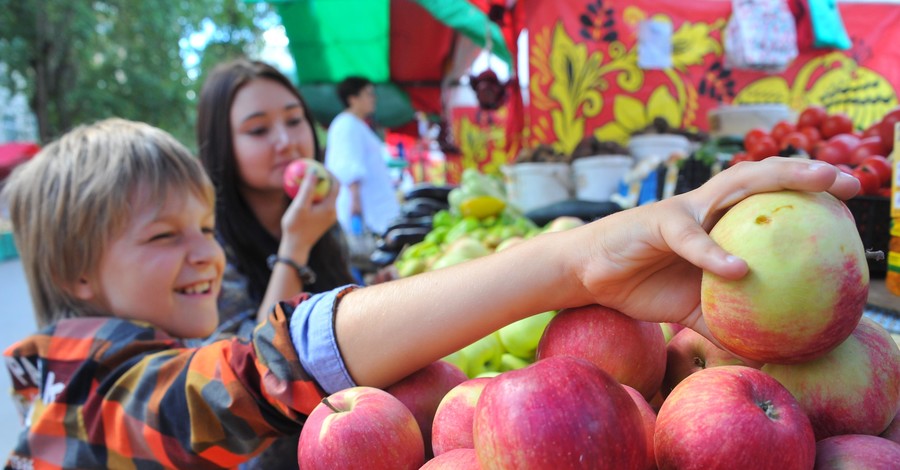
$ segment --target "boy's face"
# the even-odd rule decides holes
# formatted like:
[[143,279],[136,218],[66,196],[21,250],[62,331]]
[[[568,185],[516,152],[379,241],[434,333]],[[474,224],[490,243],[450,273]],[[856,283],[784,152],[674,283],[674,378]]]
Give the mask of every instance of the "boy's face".
[[189,191],[173,191],[161,206],[149,198],[146,191],[140,187],[132,197],[133,214],[119,236],[112,240],[100,261],[97,273],[90,281],[79,285],[79,297],[103,306],[115,316],[148,322],[176,337],[191,338],[209,336],[218,325],[217,302],[225,261],[223,250],[213,236],[214,222],[213,208],[204,200]]

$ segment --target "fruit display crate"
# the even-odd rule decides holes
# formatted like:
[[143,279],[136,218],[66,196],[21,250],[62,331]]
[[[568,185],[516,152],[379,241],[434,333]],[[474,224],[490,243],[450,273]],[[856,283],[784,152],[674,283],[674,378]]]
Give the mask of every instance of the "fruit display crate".
[[[846,201],[847,206],[853,215],[864,247],[868,250],[882,251],[886,256],[890,239],[890,198],[875,196],[858,196]],[[887,270],[887,264],[885,260],[873,260],[869,259],[870,278],[884,278]]]

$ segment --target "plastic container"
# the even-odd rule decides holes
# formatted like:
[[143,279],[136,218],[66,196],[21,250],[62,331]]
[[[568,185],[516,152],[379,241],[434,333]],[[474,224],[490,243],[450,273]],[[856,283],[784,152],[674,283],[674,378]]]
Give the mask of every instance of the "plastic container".
[[519,163],[505,167],[507,194],[510,202],[525,212],[569,199],[572,193],[572,182],[570,165],[566,163]]
[[753,105],[721,106],[711,110],[707,114],[709,129],[711,137],[720,137],[724,136],[743,137],[746,133],[755,128],[760,128],[768,132],[778,122],[784,120],[795,121],[793,113],[785,104],[759,104]]
[[650,160],[657,164],[665,161],[676,154],[686,158],[691,152],[691,143],[685,136],[674,134],[649,134],[645,135],[638,135],[631,137],[628,146],[629,151],[633,157],[639,161]]
[[0,262],[18,258],[18,253],[13,238],[13,234],[10,232],[0,232]]
[[610,196],[616,192],[623,178],[634,163],[634,159],[627,155],[603,155],[574,159],[572,166],[576,199],[597,202],[606,202],[610,200]]

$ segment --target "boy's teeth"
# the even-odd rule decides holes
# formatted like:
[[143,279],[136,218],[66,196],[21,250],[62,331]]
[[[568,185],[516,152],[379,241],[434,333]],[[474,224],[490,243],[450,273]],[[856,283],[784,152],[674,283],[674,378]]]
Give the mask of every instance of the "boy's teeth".
[[211,287],[211,282],[204,282],[190,286],[182,290],[183,293],[188,294],[196,294],[205,293],[209,291]]

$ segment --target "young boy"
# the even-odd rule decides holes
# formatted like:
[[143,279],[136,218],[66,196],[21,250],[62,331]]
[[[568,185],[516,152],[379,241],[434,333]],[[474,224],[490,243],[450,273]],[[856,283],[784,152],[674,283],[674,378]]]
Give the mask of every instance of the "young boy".
[[16,238],[41,330],[6,350],[6,359],[23,411],[27,410],[26,427],[7,465],[13,468],[194,468],[233,467],[261,452],[274,437],[298,432],[305,417],[325,395],[356,384],[384,387],[516,319],[547,310],[593,303],[608,305],[641,320],[679,322],[707,334],[698,306],[701,268],[735,279],[747,273],[747,264],[723,252],[705,233],[726,209],[749,194],[785,188],[829,192],[846,199],[859,190],[855,178],[840,176],[834,167],[785,158],[742,164],[719,175],[694,192],[617,214],[568,232],[544,235],[504,252],[450,268],[360,289],[351,286],[279,304],[248,341],[232,339],[190,349],[182,340],[210,335],[216,325],[216,301],[225,260],[213,236],[213,196],[209,180],[196,160],[168,134],[144,124],[114,119],[72,130],[14,173],[6,188]]

